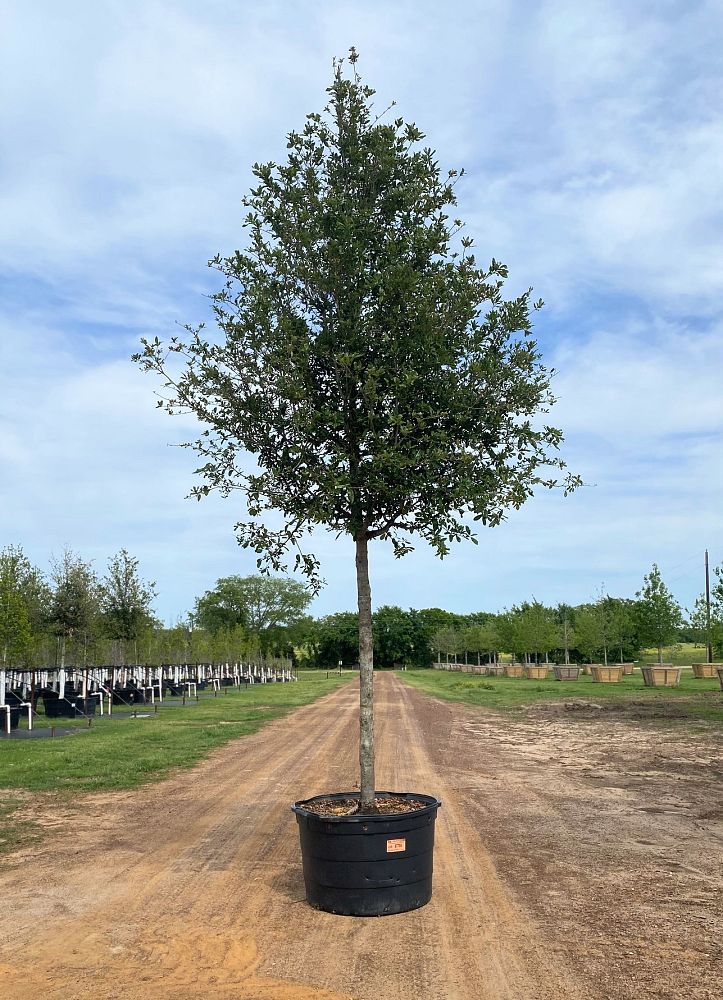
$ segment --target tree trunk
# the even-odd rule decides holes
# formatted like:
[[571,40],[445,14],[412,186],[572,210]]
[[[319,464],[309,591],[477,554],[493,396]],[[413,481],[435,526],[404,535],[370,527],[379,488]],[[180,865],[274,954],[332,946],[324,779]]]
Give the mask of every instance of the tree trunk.
[[373,647],[371,597],[368,568],[368,541],[365,530],[361,530],[356,539],[356,561],[359,627],[360,699],[360,710],[359,714],[360,732],[359,746],[361,810],[365,812],[373,809],[375,804],[374,745],[373,665]]
[[567,666],[570,662],[569,651],[569,647],[568,624],[567,617],[565,617],[564,622],[564,661]]

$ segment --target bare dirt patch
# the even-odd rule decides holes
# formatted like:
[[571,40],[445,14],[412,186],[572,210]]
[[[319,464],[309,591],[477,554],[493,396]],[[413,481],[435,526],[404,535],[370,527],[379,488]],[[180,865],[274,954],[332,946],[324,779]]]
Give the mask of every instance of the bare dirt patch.
[[526,715],[513,720],[430,699],[388,674],[377,679],[378,783],[384,788],[437,795],[444,803],[438,815],[434,897],[422,910],[379,919],[336,917],[306,906],[292,802],[307,796],[356,787],[356,689],[352,685],[216,752],[195,769],[139,791],[83,797],[73,808],[38,799],[26,807],[50,821],[43,845],[16,852],[0,877],[0,995],[6,1000],[78,998],[263,1000],[373,1000],[390,995],[405,1000],[557,1000],[561,998],[717,998],[720,979],[722,826],[719,747],[709,737],[667,733],[611,720]]
[[460,784],[475,774],[465,793],[500,874],[524,909],[535,919],[552,947],[589,987],[591,997],[717,999],[723,970],[723,763],[720,734],[676,726],[647,725],[637,720],[635,706],[624,712],[582,704],[575,709],[547,703],[518,714],[514,719],[466,710],[450,713],[450,734],[438,742],[435,755],[442,766],[458,768]]

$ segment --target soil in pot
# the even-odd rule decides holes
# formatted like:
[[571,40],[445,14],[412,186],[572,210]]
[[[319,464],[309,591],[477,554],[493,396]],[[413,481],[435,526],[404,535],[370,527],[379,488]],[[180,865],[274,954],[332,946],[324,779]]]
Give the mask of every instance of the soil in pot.
[[337,914],[361,916],[378,916],[408,911],[426,905],[432,894],[434,827],[440,801],[428,794],[376,792],[377,810],[374,814],[358,812],[358,793],[344,792],[318,796],[297,802],[292,806],[299,828],[307,900],[312,907]]

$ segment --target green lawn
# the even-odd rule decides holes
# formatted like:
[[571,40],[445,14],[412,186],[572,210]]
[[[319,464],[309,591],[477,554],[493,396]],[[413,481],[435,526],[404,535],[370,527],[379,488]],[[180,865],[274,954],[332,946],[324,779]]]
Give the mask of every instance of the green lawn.
[[540,702],[580,700],[601,704],[609,710],[645,718],[723,723],[723,694],[717,679],[694,680],[691,671],[683,671],[680,684],[677,688],[646,688],[639,672],[627,676],[618,684],[595,683],[591,677],[583,676],[577,681],[558,682],[553,679],[542,681],[482,676],[435,670],[411,670],[398,674],[403,680],[431,695],[448,700],[484,707],[496,711],[515,711]]
[[[671,663],[676,666],[685,666],[694,663],[707,662],[707,652],[706,647],[690,643],[680,643],[670,647],[663,647],[663,662]],[[658,662],[658,650],[653,648],[642,650],[641,657],[641,662],[648,663]]]
[[90,729],[86,720],[53,720],[59,728],[77,727],[77,734],[38,740],[0,740],[0,854],[32,843],[39,838],[39,827],[20,818],[24,792],[51,792],[64,797],[88,791],[127,789],[165,777],[173,768],[190,768],[212,750],[236,738],[256,731],[269,721],[334,690],[357,676],[352,673],[327,675],[326,671],[301,671],[297,683],[255,685],[246,689],[228,688],[181,708],[164,703],[155,714],[152,706],[138,706],[138,716],[148,713],[148,717],[94,717]]
[[[53,739],[0,741],[0,789],[51,790],[98,790],[130,788],[151,780],[160,779],[174,767],[190,767],[210,751],[239,736],[254,732],[265,723],[338,688],[352,678],[352,674],[326,676],[326,671],[302,671],[296,683],[254,685],[246,689],[226,688],[216,697],[202,697],[199,702],[177,707],[164,703],[156,715],[152,706],[138,706],[138,716],[149,713],[147,718],[94,717],[90,729],[85,720],[78,720],[78,734]],[[58,728],[66,728],[66,720],[54,720]]]

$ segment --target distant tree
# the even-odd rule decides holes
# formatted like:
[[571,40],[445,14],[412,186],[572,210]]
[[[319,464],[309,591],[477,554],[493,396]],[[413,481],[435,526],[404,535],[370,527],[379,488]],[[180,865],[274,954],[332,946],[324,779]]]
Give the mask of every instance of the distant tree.
[[383,667],[391,667],[396,663],[408,665],[415,661],[415,643],[419,644],[424,641],[414,615],[397,606],[384,605],[377,609],[373,615],[373,628],[375,663]]
[[464,643],[466,650],[476,655],[478,665],[483,654],[489,657],[490,661],[494,660],[500,647],[500,633],[493,616],[484,616],[486,620],[477,622],[467,627],[464,633]]
[[681,607],[662,580],[658,566],[654,563],[650,572],[645,576],[642,588],[637,593],[636,615],[641,639],[645,644],[657,647],[659,663],[663,662],[662,655],[663,647],[675,641],[679,630],[683,623],[683,615]]
[[690,624],[695,636],[695,640],[703,644],[710,644],[718,653],[723,654],[723,566],[718,565],[713,571],[714,580],[710,592],[710,609],[708,609],[705,593],[699,595],[690,614]]
[[291,657],[296,666],[309,667],[317,665],[319,633],[318,622],[313,617],[306,615],[294,624],[286,627],[284,631],[292,648]]
[[520,626],[526,638],[526,645],[538,661],[541,654],[547,655],[549,651],[555,648],[559,640],[553,611],[534,599],[531,603],[523,607]]
[[477,628],[477,641],[480,647],[482,653],[487,653],[491,662],[496,662],[501,646],[501,635],[498,621],[496,616],[492,615],[487,615],[482,623]]
[[101,606],[106,630],[110,638],[120,641],[124,661],[128,662],[128,645],[133,643],[133,658],[137,663],[138,657],[137,647],[140,636],[154,624],[152,603],[157,595],[155,582],[144,582],[139,575],[139,560],[133,557],[123,548],[109,560],[107,573],[101,582]]
[[595,603],[587,603],[579,606],[576,610],[575,618],[576,624],[575,628],[576,646],[588,661],[599,661],[604,650],[605,663],[607,658],[606,635],[604,625],[601,619],[600,611]]
[[565,665],[570,663],[570,649],[576,645],[576,634],[574,630],[574,610],[570,605],[563,603],[559,603],[554,611],[554,615],[558,628],[558,635],[561,649],[563,653]]
[[448,612],[438,608],[430,608],[415,611],[420,632],[420,637],[426,649],[425,661],[423,665],[428,666],[433,659],[439,660],[441,653],[436,644],[436,636],[440,629],[447,627],[455,620],[455,616]]
[[510,650],[528,658],[533,655],[537,661],[542,653],[546,655],[558,645],[559,639],[554,612],[535,599],[513,608],[500,618],[500,628]]
[[32,638],[27,608],[19,590],[14,587],[12,579],[0,568],[0,664],[5,668],[22,660],[30,649]]
[[0,551],[0,663],[3,667],[20,662],[28,656],[32,647],[33,633],[31,621],[31,598],[29,584],[33,578],[34,571],[20,547],[14,546],[7,546]]
[[714,575],[716,579],[711,590],[711,615],[712,635],[711,633],[712,644],[719,656],[723,656],[723,565],[719,565],[714,570]]
[[[206,428],[194,446],[204,459],[197,494],[242,492],[250,517],[236,527],[241,544],[254,550],[262,563],[279,570],[290,552],[297,566],[318,583],[318,560],[300,547],[316,526],[349,536],[355,545],[360,647],[360,780],[362,809],[374,809],[373,640],[367,545],[376,538],[389,541],[397,557],[411,551],[413,538],[422,538],[442,557],[452,542],[474,538],[471,521],[494,527],[541,487],[557,487],[562,432],[538,419],[552,405],[551,374],[543,365],[531,334],[531,293],[505,301],[501,293],[508,269],[495,260],[478,268],[469,237],[456,238],[462,223],[451,218],[456,170],[443,177],[432,150],[420,146],[424,133],[399,117],[385,124],[372,106],[373,91],[359,80],[354,49],[349,78],[337,64],[324,112],[307,116],[304,131],[287,136],[287,161],[254,166],[257,184],[247,199],[248,247],[212,262],[223,276],[223,288],[213,297],[219,338],[192,329],[166,347],[158,339],[142,342],[141,366],[164,376],[171,398],[161,403],[170,413],[193,412]],[[183,357],[182,372],[167,363],[168,351]],[[239,456],[248,452],[256,457],[253,472]],[[274,527],[258,518],[273,510]],[[566,489],[578,482],[566,476]]]
[[41,642],[47,619],[50,591],[42,573],[30,563],[20,546],[9,545],[0,550],[0,653],[3,663],[27,663]]
[[342,612],[326,616],[319,621],[317,631],[317,666],[329,668],[337,666],[340,660],[345,666],[359,662],[359,648],[358,615],[354,612]]
[[73,640],[81,640],[97,630],[100,622],[101,590],[97,576],[91,565],[67,547],[60,557],[51,559],[51,582],[52,590],[49,615],[51,627],[60,640],[60,668],[65,666],[68,643]]
[[462,641],[464,646],[465,658],[466,663],[470,654],[476,657],[478,664],[481,662],[481,654],[483,650],[483,646],[480,637],[480,626],[474,623],[465,627],[462,633]]
[[454,662],[457,662],[457,656],[462,650],[462,641],[459,629],[452,625],[446,625],[436,631],[433,636],[432,641],[432,648],[437,652],[438,657],[442,654],[446,656],[446,661],[450,663],[450,657],[454,656]]
[[223,628],[231,628],[241,625],[257,636],[264,630],[294,624],[302,618],[312,599],[312,594],[309,589],[297,581],[287,577],[257,575],[248,577],[232,576],[219,579],[213,590],[207,592],[195,602],[194,620],[201,627],[213,632]]
[[576,612],[576,638],[578,647],[591,661],[597,654],[602,654],[602,660],[606,666],[608,662],[608,650],[612,642],[613,630],[612,616],[613,612],[613,605],[611,599],[607,597],[601,587],[595,602],[580,606]]
[[637,640],[637,627],[634,609],[634,604],[631,600],[607,597],[607,610],[608,630],[611,648],[615,648],[619,654],[621,664],[627,656],[631,660],[639,653],[639,644]]

